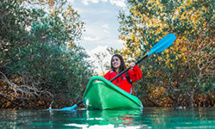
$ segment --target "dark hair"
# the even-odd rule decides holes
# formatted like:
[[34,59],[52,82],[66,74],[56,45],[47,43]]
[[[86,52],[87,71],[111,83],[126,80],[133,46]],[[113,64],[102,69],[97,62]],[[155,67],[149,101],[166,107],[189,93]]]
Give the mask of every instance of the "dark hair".
[[125,68],[126,70],[126,67],[123,59],[121,55],[117,54],[114,54],[111,59],[111,68],[114,72],[115,71],[115,67],[114,69],[112,62],[113,62],[113,57],[115,57],[115,56],[119,58],[120,60],[121,66],[120,64],[119,73],[123,71]]

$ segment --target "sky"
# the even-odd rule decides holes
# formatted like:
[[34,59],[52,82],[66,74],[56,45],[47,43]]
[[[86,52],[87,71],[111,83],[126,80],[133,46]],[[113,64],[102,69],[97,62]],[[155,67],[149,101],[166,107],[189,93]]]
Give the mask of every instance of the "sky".
[[95,66],[97,66],[96,72],[100,73],[101,71],[98,66],[98,63],[95,57],[95,53],[104,52],[105,52],[109,55],[104,59],[104,62],[110,62],[111,56],[106,50],[107,47],[112,47],[118,49],[123,48],[123,42],[118,38],[119,34],[118,30],[119,26],[119,23],[117,19],[118,19],[119,11],[125,10],[127,9],[126,7],[125,0],[68,0],[68,1],[72,6],[73,9],[77,11],[80,16],[80,18],[85,24],[85,30],[86,30],[83,34],[81,39],[78,43],[78,44],[86,49],[86,51],[90,56],[89,60],[93,61]]

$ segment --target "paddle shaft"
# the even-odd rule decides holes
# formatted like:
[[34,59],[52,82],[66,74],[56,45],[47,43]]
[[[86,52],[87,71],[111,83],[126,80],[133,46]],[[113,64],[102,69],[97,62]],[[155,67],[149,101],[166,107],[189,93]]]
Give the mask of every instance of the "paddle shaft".
[[[109,81],[112,82],[113,81],[127,71],[132,67],[129,67],[124,70],[111,80]],[[143,60],[149,56],[147,55],[145,55],[145,56],[141,58],[136,62],[135,61],[136,66],[138,64]],[[79,101],[81,102],[77,103],[77,106],[83,103],[83,101]]]
[[[127,68],[117,75],[117,76],[110,80],[110,82],[114,81],[116,79],[120,76],[131,68],[132,67],[129,67]],[[136,62],[135,61],[136,66],[138,64],[144,59],[148,57],[148,55],[145,55],[145,56],[141,58]]]
[[[153,46],[151,50],[148,54],[141,58],[136,62],[135,63],[136,65],[140,63],[142,60],[146,58],[150,55],[154,53],[158,53],[163,51],[169,47],[175,40],[176,38],[175,34],[171,33],[167,35],[163,38],[156,44]],[[111,82],[113,81],[127,71],[132,67],[130,67],[124,70],[115,77],[109,81]],[[77,104],[74,105],[80,105],[80,104],[84,102],[82,101],[81,101]],[[73,106],[75,107],[77,106]]]
[[83,103],[83,101],[79,101],[81,102],[77,103],[77,105],[81,105],[79,104]]

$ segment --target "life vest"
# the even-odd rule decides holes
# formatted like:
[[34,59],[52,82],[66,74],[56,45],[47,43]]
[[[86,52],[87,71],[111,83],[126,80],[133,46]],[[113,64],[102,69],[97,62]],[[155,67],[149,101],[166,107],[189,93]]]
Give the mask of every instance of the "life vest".
[[[133,87],[129,82],[126,77],[125,73],[123,74],[119,77],[113,81],[111,82],[114,84],[125,91],[131,94],[134,94]],[[132,82],[133,83],[137,81],[142,78],[142,73],[140,69],[136,64],[134,68],[127,71],[129,77]],[[104,78],[110,81],[112,79],[117,76],[117,75],[116,71],[110,70],[104,75]]]

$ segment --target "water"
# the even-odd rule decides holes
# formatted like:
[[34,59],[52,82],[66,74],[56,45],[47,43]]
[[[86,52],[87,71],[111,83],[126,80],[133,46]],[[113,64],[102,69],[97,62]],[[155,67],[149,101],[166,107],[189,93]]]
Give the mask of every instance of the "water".
[[144,108],[142,111],[138,110],[92,110],[80,109],[71,111],[45,110],[0,110],[0,129],[28,129],[32,128],[45,129],[51,128],[52,129],[58,129],[69,128],[67,129],[75,128],[79,129],[83,128],[100,129],[107,129],[118,128],[125,129],[123,128],[132,129],[163,129],[185,129],[208,128],[215,129],[215,108],[187,109],[158,108]]

